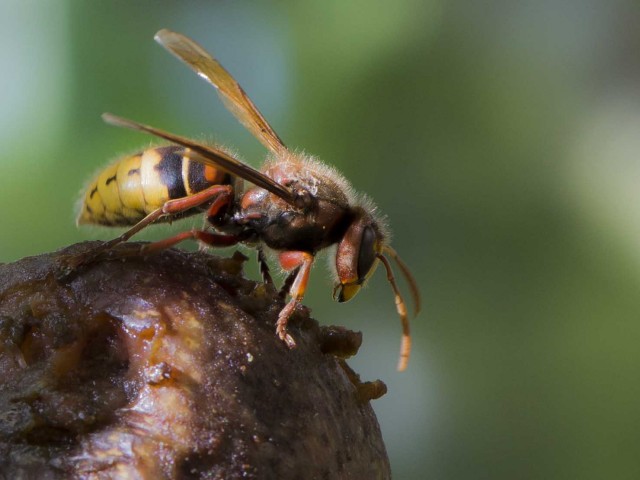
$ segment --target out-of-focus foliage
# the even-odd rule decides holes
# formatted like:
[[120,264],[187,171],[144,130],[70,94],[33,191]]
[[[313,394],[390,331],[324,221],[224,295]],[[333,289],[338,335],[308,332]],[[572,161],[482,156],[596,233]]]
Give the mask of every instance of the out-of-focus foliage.
[[[351,363],[366,379],[381,378],[390,386],[387,396],[375,402],[396,478],[640,478],[640,417],[638,292],[640,288],[640,9],[636,1],[451,2],[406,0],[391,2],[228,2],[100,1],[15,2],[0,5],[2,75],[0,79],[0,189],[2,193],[0,261],[8,261],[90,238],[111,238],[113,230],[77,230],[73,222],[75,197],[86,179],[115,155],[149,144],[149,138],[103,125],[99,114],[109,111],[188,135],[212,138],[238,149],[251,164],[260,165],[263,149],[226,112],[211,88],[154,44],[152,34],[163,26],[188,34],[213,52],[238,79],[287,143],[319,156],[342,170],[358,189],[369,193],[391,220],[395,247],[414,270],[424,294],[425,311],[414,323],[414,355],[407,373],[394,373],[400,330],[384,275],[379,271],[369,288],[347,306],[331,303],[329,277],[316,269],[307,301],[317,318],[340,322],[365,333],[363,350]],[[160,238],[168,231],[161,228],[140,238]]]

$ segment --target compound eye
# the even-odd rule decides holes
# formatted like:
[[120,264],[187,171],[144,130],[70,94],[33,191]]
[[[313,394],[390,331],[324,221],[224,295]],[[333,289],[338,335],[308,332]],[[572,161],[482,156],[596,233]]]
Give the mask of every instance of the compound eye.
[[357,271],[358,279],[359,283],[363,283],[369,274],[377,258],[376,245],[377,239],[375,231],[370,227],[365,227],[362,236],[359,249]]

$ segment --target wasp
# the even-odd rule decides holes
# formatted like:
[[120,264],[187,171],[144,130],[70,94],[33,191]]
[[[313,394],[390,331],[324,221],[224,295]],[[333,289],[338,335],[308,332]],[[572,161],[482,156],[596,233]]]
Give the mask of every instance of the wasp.
[[402,337],[398,371],[407,367],[411,346],[410,330],[406,303],[395,280],[390,259],[398,265],[410,288],[417,314],[420,308],[420,298],[416,282],[409,269],[389,243],[389,234],[385,223],[368,197],[356,194],[350,184],[340,173],[311,156],[288,149],[238,83],[220,63],[195,42],[184,35],[163,29],[154,36],[157,42],[216,88],[223,102],[231,112],[270,152],[260,171],[239,160],[224,147],[206,144],[106,113],[102,117],[109,124],[145,132],[168,141],[170,145],[151,148],[115,161],[88,185],[77,223],[130,227],[124,234],[98,247],[103,252],[124,241],[152,223],[172,220],[200,212],[205,214],[207,228],[193,229],[143,247],[143,254],[167,248],[191,238],[211,247],[231,246],[242,243],[257,248],[260,267],[265,281],[271,281],[264,250],[275,252],[281,268],[289,274],[283,286],[290,298],[278,315],[275,333],[291,349],[296,342],[287,330],[287,321],[303,299],[316,254],[329,247],[334,247],[336,281],[333,296],[339,302],[348,301],[355,296],[380,264],[385,268],[402,326]]

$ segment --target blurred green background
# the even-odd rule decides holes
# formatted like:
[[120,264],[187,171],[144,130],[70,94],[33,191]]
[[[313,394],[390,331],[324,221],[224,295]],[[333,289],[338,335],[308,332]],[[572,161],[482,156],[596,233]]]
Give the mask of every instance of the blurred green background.
[[[391,294],[381,271],[354,301],[343,306],[332,302],[330,277],[317,267],[307,300],[316,318],[364,331],[364,346],[350,363],[364,378],[385,380],[390,393],[374,402],[396,479],[640,478],[640,206],[640,8],[636,1],[388,1],[257,2],[73,1],[3,1],[0,5],[0,121],[1,261],[6,262],[92,238],[111,239],[115,231],[75,229],[73,207],[85,181],[118,154],[149,144],[149,137],[103,125],[99,114],[109,111],[183,134],[214,139],[238,149],[249,163],[259,166],[264,150],[225,110],[211,88],[152,41],[155,30],[166,27],[188,34],[214,53],[241,83],[287,144],[320,156],[343,171],[358,189],[371,195],[391,220],[395,246],[416,274],[424,296],[425,311],[413,322],[414,350],[408,372],[395,373],[400,334]],[[169,230],[158,227],[139,238],[162,238]]]

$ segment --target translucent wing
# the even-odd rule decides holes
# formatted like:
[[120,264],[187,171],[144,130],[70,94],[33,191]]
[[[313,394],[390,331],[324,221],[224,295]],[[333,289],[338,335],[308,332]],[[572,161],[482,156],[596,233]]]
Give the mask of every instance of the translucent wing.
[[296,196],[289,190],[257,170],[231,156],[222,150],[196,142],[196,141],[129,120],[105,112],[102,117],[105,122],[115,126],[123,127],[148,133],[191,149],[189,157],[198,162],[214,166],[246,180],[276,195],[292,205],[296,206]]
[[225,70],[219,62],[212,57],[199,45],[192,40],[178,33],[163,28],[154,37],[156,41],[171,53],[190,67],[200,76],[213,85],[217,90],[224,104],[234,115],[260,142],[277,155],[281,155],[287,150],[282,141],[268,123],[234,78]]

